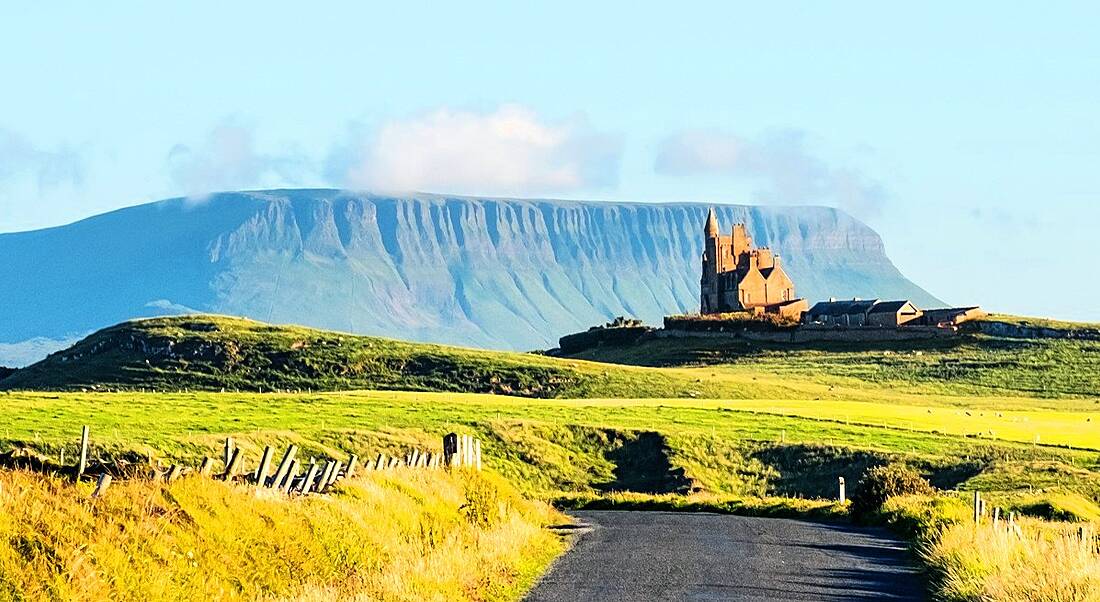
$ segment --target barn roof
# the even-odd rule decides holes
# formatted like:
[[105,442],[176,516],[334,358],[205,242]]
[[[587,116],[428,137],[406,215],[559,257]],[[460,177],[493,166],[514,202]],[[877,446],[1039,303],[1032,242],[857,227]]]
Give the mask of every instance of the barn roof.
[[911,302],[907,300],[898,300],[896,301],[890,301],[878,302],[870,309],[869,313],[877,314],[878,313],[896,313]]
[[846,300],[842,301],[824,301],[816,303],[808,312],[813,315],[827,315],[834,316],[860,314],[867,313],[870,308],[873,307],[877,300]]

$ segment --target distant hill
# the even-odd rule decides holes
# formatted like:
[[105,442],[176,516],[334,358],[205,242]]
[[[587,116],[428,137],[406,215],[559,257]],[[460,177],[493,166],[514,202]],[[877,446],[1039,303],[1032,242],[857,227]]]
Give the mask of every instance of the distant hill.
[[[405,339],[504,349],[552,348],[558,337],[621,314],[657,323],[663,315],[691,310],[697,307],[701,229],[708,205],[489,199],[419,195],[392,197],[333,190],[274,190],[217,194],[201,202],[173,199],[119,210],[57,228],[0,236],[0,364],[23,364],[104,326],[139,317],[195,312],[224,314]],[[841,211],[820,207],[718,206],[722,229],[745,220],[755,241],[778,250],[801,295],[814,299],[851,296],[912,299],[925,307],[940,302],[905,278],[888,259],[877,233]]]
[[692,378],[645,368],[609,366],[522,353],[488,351],[400,341],[291,326],[276,326],[238,318],[202,315],[145,319],[127,322],[97,332],[71,347],[0,380],[0,389],[73,391],[78,390],[231,390],[252,391],[376,389],[489,393],[531,397],[598,397],[730,395],[717,385],[702,385]]

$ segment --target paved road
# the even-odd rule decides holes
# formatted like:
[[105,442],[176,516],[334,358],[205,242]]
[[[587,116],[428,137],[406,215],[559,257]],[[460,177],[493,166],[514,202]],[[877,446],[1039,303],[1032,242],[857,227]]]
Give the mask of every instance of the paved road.
[[923,587],[908,561],[906,547],[880,530],[821,524],[782,519],[767,519],[691,513],[606,511],[575,511],[580,537],[573,549],[560,559],[526,599],[530,602],[617,601],[669,600],[762,602],[791,601],[924,601]]

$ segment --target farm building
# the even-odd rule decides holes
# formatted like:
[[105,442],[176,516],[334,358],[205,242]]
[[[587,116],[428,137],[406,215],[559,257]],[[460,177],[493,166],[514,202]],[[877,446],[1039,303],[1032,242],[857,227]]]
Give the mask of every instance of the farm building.
[[853,299],[840,301],[834,300],[818,302],[803,315],[803,322],[807,324],[818,324],[827,326],[850,327],[860,327],[868,325],[868,313],[878,300],[867,300]]
[[869,309],[867,317],[867,325],[881,327],[896,327],[911,323],[916,324],[924,313],[908,300],[877,302]]
[[977,306],[965,307],[933,309],[924,311],[921,319],[921,323],[932,326],[955,326],[968,321],[985,316],[986,312]]
[[802,322],[807,325],[846,328],[862,327],[893,328],[905,326],[931,326],[945,328],[952,328],[963,322],[985,315],[979,307],[946,308],[923,311],[908,300],[885,301],[852,299],[852,300],[831,300],[817,303],[804,314]]

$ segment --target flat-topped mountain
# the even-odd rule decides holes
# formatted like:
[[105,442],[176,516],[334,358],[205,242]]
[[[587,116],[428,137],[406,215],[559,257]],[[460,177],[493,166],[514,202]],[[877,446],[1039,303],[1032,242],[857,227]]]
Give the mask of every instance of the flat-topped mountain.
[[[216,194],[204,200],[173,199],[122,209],[58,228],[0,235],[0,364],[26,363],[10,359],[23,341],[42,349],[43,339],[72,340],[104,326],[136,317],[197,312],[210,312],[406,339],[506,349],[550,348],[561,335],[622,314],[657,323],[663,315],[698,309],[702,224],[709,205],[464,198],[421,194],[398,197],[334,190],[273,190]],[[936,299],[904,277],[886,257],[881,239],[873,230],[839,210],[820,207],[717,206],[721,223],[746,222],[753,239],[780,254],[801,295],[811,299],[852,296],[912,299],[919,304],[936,305]]]

